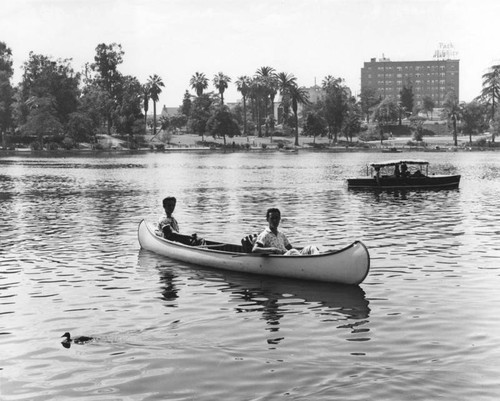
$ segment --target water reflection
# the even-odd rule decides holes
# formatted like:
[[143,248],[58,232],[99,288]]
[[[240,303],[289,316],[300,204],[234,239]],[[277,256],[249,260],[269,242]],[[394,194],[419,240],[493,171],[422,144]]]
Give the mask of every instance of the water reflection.
[[[364,333],[363,340],[367,340],[370,307],[366,295],[362,287],[327,283],[301,281],[297,280],[238,273],[206,268],[166,259],[145,250],[139,250],[138,265],[140,269],[145,271],[155,269],[159,271],[162,299],[167,307],[176,307],[181,288],[189,281],[198,280],[203,287],[215,288],[219,293],[228,294],[233,311],[237,314],[248,314],[261,313],[261,319],[266,323],[265,330],[269,332],[267,344],[278,344],[285,336],[279,336],[281,321],[297,313],[305,313],[312,314],[321,321],[343,323],[336,328],[346,330],[356,336],[360,333]],[[360,341],[360,338],[351,338],[352,341]]]

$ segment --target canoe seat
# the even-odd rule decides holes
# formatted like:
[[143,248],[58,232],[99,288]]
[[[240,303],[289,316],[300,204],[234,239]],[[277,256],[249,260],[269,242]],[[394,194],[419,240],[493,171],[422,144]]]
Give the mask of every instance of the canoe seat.
[[257,237],[257,234],[251,234],[242,238],[241,241],[243,252],[247,253],[251,253]]

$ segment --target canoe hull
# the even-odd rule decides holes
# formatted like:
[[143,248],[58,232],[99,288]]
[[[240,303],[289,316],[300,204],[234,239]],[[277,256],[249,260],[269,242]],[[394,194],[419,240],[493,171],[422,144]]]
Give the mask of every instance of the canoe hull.
[[170,241],[156,235],[154,226],[144,220],[139,224],[138,235],[139,242],[142,248],[173,259],[208,267],[248,273],[300,279],[347,284],[360,284],[368,274],[370,266],[370,259],[368,251],[363,243],[356,241],[342,250],[328,252],[317,255],[284,256],[280,255],[264,255],[248,253],[238,253],[215,250],[199,247],[195,247],[176,242]]
[[435,176],[398,178],[396,177],[381,177],[378,181],[374,178],[369,177],[348,179],[348,188],[351,189],[454,189],[459,187],[461,175],[435,175]]

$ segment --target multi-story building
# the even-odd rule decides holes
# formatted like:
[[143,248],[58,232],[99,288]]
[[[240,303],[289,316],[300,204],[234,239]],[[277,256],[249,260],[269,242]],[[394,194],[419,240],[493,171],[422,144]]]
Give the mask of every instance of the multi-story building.
[[397,100],[403,87],[411,85],[414,96],[414,103],[421,106],[423,97],[428,96],[434,100],[436,109],[442,107],[448,93],[454,92],[459,99],[459,60],[455,59],[424,61],[390,61],[390,59],[384,58],[377,60],[373,57],[369,62],[365,62],[363,68],[361,68],[361,90],[371,87],[375,89],[382,98],[388,97],[392,97]]

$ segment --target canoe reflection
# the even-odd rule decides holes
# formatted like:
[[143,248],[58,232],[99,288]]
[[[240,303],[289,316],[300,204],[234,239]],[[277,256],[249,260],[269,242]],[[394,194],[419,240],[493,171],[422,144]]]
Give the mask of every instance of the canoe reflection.
[[[307,310],[325,321],[341,323],[338,328],[347,329],[353,333],[358,332],[368,332],[367,324],[370,311],[369,302],[366,298],[364,290],[360,286],[312,282],[266,276],[262,276],[205,268],[176,261],[167,260],[149,251],[141,250],[139,254],[139,266],[145,270],[158,269],[162,286],[162,298],[168,301],[172,301],[178,298],[179,287],[194,280],[205,282],[211,290],[215,289],[223,293],[228,293],[236,313],[250,313],[261,312],[266,324],[266,330],[273,334],[267,343],[276,345],[283,337],[276,337],[280,327],[280,321],[292,308],[296,307]],[[166,306],[176,306],[172,302],[166,302]],[[364,326],[363,330],[358,326]]]

